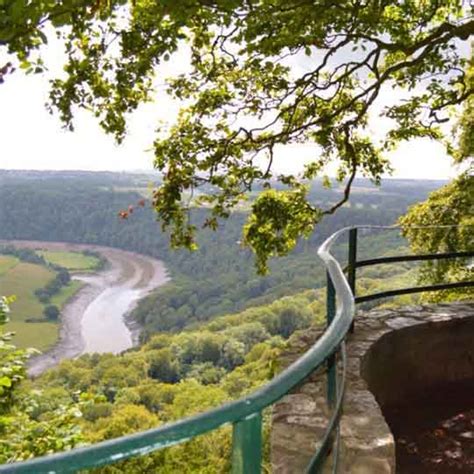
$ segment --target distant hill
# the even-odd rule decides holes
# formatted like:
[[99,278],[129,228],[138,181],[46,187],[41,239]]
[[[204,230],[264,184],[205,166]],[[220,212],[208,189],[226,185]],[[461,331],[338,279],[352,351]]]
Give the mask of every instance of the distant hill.
[[[241,227],[246,217],[245,211],[234,213],[215,233],[204,229],[199,236],[199,249],[192,253],[184,250],[170,251],[168,236],[162,231],[148,200],[144,209],[135,203],[150,195],[152,186],[159,183],[159,174],[138,174],[103,172],[65,171],[0,171],[0,239],[23,239],[73,242],[106,245],[139,252],[164,260],[172,274],[173,280],[141,304],[135,315],[145,327],[144,336],[156,330],[169,329],[178,330],[187,325],[225,313],[238,311],[255,304],[265,304],[277,298],[323,285],[325,277],[316,255],[317,248],[324,238],[341,227],[358,224],[391,225],[412,204],[426,198],[429,193],[444,183],[437,181],[385,180],[380,188],[365,179],[355,180],[351,201],[335,214],[324,219],[309,239],[301,241],[290,256],[272,261],[270,275],[263,278],[256,275],[251,251],[240,247]],[[314,181],[311,188],[310,198],[328,206],[340,197],[342,190],[339,184],[330,189],[323,188],[321,181]],[[390,249],[403,243],[392,235],[378,240],[370,249]],[[192,209],[192,219],[199,226],[207,215],[207,209]],[[135,204],[134,213],[126,220],[118,219],[118,212]]]

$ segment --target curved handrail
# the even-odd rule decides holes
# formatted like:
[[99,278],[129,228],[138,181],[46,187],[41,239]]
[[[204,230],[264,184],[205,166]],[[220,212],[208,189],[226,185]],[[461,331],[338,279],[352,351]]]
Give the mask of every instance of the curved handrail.
[[341,229],[325,241],[318,252],[334,282],[336,289],[340,291],[340,304],[335,318],[324,333],[306,353],[263,387],[245,397],[200,414],[152,429],[60,453],[12,464],[0,466],[0,472],[19,473],[64,472],[73,472],[79,469],[95,467],[126,459],[136,455],[141,455],[186,441],[195,436],[206,433],[223,425],[238,422],[260,412],[280,399],[290,391],[313,371],[325,363],[328,357],[335,353],[343,341],[351,325],[354,312],[354,299],[339,263],[329,252],[333,242],[348,229]]
[[355,304],[353,295],[350,286],[338,261],[331,255],[330,250],[331,248],[341,235],[354,228],[353,226],[341,229],[325,240],[318,250],[318,255],[324,263],[333,283],[336,291],[340,299],[340,305],[336,312],[336,317],[342,317],[344,312],[347,311],[353,315],[355,310]]
[[[43,472],[70,472],[85,468],[96,467],[127,459],[133,456],[147,454],[153,451],[184,442],[194,437],[231,423],[235,426],[253,420],[264,409],[279,400],[315,370],[341,350],[343,366],[342,382],[338,388],[336,380],[332,415],[330,419],[319,450],[313,457],[308,468],[309,472],[314,472],[320,465],[332,444],[333,432],[337,428],[342,406],[344,389],[344,366],[345,362],[344,341],[353,321],[355,309],[355,299],[349,283],[338,261],[331,255],[330,251],[335,242],[342,234],[355,229],[397,229],[397,226],[358,226],[343,228],[329,237],[319,248],[318,254],[324,263],[337,296],[338,304],[332,320],[324,333],[304,355],[264,386],[245,397],[200,414],[149,430],[52,455],[0,466],[0,472],[39,474]],[[329,365],[328,376],[333,369],[332,377],[336,379],[335,364],[333,360]],[[456,226],[419,226],[423,228],[458,227]],[[254,467],[251,472],[259,472],[259,465],[257,471]],[[243,467],[240,472],[247,472]]]
[[[347,358],[345,346],[345,342],[341,343],[342,367],[341,386],[337,388],[338,398],[332,415],[330,418],[318,451],[314,454],[307,467],[307,472],[314,472],[319,467],[323,465],[328,452],[331,446],[331,434],[337,428],[336,439],[337,446],[339,443],[339,421],[342,414],[342,408],[345,391],[345,386]],[[334,468],[333,472],[337,473],[337,465],[338,445],[335,450],[336,455],[334,463]]]

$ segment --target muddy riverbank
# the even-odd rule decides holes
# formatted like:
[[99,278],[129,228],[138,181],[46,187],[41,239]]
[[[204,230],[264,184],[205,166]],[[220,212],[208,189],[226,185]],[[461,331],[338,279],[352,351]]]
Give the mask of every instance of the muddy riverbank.
[[31,359],[28,370],[29,376],[36,376],[59,363],[62,359],[73,358],[85,353],[103,352],[119,353],[133,346],[138,340],[138,328],[125,319],[141,298],[145,296],[151,291],[164,284],[169,279],[163,262],[140,254],[102,246],[53,242],[25,241],[10,241],[9,243],[19,247],[40,248],[54,250],[80,251],[88,249],[100,253],[108,262],[105,270],[92,274],[74,274],[73,278],[84,282],[85,286],[66,304],[61,313],[61,325],[58,341],[51,349]]

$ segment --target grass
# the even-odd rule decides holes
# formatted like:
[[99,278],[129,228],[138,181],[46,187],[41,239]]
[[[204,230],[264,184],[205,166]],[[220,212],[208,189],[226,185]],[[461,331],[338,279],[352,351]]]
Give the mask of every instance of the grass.
[[77,271],[86,272],[94,271],[100,263],[98,259],[92,256],[88,256],[78,252],[58,251],[44,250],[40,250],[36,252],[43,257],[49,263],[61,266],[71,271]]
[[62,287],[61,291],[52,297],[50,301],[50,304],[58,306],[61,310],[63,306],[67,303],[69,299],[73,297],[84,285],[82,282],[73,280],[66,286]]
[[55,342],[57,338],[58,328],[57,324],[48,322],[32,323],[25,322],[27,318],[42,318],[44,305],[35,297],[34,290],[42,287],[55,277],[54,272],[48,269],[43,266],[24,262],[18,262],[12,267],[0,276],[0,286],[2,295],[10,296],[15,294],[16,300],[11,305],[10,322],[4,326],[4,330],[9,331],[15,331],[17,334],[14,339],[15,344],[19,347],[35,347],[39,349],[45,349]]
[[4,255],[0,255],[0,277],[7,272],[12,268],[17,265],[19,261],[16,257]]
[[[45,321],[37,322],[28,322],[27,318],[42,319],[45,305],[40,302],[34,294],[35,290],[43,287],[55,277],[55,272],[43,266],[19,261],[16,257],[0,256],[0,295],[6,296],[15,295],[16,299],[11,305],[10,321],[3,327],[1,331],[12,331],[16,333],[13,342],[19,348],[34,347],[41,350],[45,350],[56,342],[58,336],[59,324]],[[61,309],[72,296],[83,286],[83,282],[71,281],[69,285],[63,287],[59,293],[52,297],[50,303]]]
[[14,315],[12,317],[13,321],[8,323],[5,328],[6,330],[16,332],[12,342],[17,348],[34,348],[44,352],[57,341],[59,327],[56,323],[48,322],[30,323],[28,322],[16,321]]

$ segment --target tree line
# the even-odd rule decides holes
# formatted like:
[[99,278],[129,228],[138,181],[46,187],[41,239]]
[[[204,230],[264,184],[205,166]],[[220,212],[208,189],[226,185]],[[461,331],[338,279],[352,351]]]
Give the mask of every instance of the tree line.
[[[196,324],[223,313],[235,312],[256,304],[264,304],[280,297],[320,286],[324,283],[324,272],[316,255],[317,247],[330,234],[341,227],[358,224],[374,224],[391,225],[405,211],[408,205],[426,197],[440,183],[393,181],[378,190],[366,180],[356,182],[362,191],[356,193],[351,207],[343,208],[335,215],[322,221],[315,232],[306,239],[301,240],[291,255],[270,262],[270,273],[263,277],[257,275],[251,251],[241,247],[241,229],[246,217],[246,212],[236,212],[223,222],[218,233],[205,228],[198,236],[198,248],[193,252],[183,249],[173,250],[169,248],[169,236],[159,228],[149,203],[144,207],[137,206],[129,219],[120,219],[117,212],[144,198],[130,188],[145,189],[147,177],[86,173],[0,173],[2,211],[0,215],[0,239],[25,239],[106,245],[142,253],[164,260],[172,276],[171,281],[140,304],[132,316],[143,326],[143,340],[156,331],[177,331],[190,324]],[[328,202],[336,201],[339,189],[325,189],[320,182],[314,182],[311,199]],[[208,209],[196,208],[191,212],[194,225],[202,226],[209,214]]]

